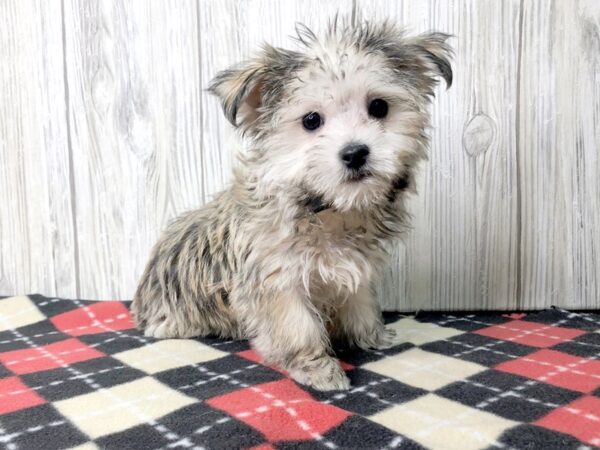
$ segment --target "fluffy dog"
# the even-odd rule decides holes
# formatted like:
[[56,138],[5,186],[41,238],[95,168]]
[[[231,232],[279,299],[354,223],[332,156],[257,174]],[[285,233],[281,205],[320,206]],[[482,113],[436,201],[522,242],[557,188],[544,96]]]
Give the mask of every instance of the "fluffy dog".
[[452,75],[447,34],[433,33],[409,37],[391,23],[355,23],[335,19],[321,39],[305,26],[297,26],[298,52],[265,45],[255,58],[218,74],[208,89],[220,99],[226,118],[248,138],[250,147],[235,171],[232,186],[198,210],[187,213],[170,224],[154,248],[134,298],[132,309],[137,325],[149,336],[160,338],[184,338],[210,335],[249,339],[266,362],[282,365],[296,381],[320,390],[347,389],[350,383],[332,352],[332,339],[364,349],[391,346],[394,334],[385,329],[372,289],[386,257],[389,241],[407,230],[406,194],[413,190],[416,164],[427,156],[429,118],[428,108],[439,75],[451,86]]

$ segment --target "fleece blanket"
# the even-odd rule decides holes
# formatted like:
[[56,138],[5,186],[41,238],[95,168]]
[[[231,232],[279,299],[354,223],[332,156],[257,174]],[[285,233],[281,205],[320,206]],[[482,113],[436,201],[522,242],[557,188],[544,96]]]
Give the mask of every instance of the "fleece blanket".
[[457,314],[425,313],[414,315],[386,314],[387,324],[399,333],[402,343],[383,351],[337,350],[352,383],[351,390],[323,393],[298,385],[277,368],[264,366],[247,342],[215,339],[156,340],[142,336],[133,326],[126,301],[91,302],[30,295],[0,299],[0,449],[139,449],[178,448],[189,449],[236,448],[268,449],[307,448],[414,449],[582,449],[600,447],[600,315],[554,309],[528,314],[472,313]]

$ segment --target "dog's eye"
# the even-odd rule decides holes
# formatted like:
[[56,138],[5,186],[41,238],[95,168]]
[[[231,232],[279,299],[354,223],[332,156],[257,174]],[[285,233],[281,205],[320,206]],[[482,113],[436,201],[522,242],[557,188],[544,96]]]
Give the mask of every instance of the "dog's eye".
[[381,99],[373,99],[369,105],[368,110],[369,115],[375,118],[379,119],[383,118],[387,115],[388,111],[388,104],[385,100]]
[[322,122],[321,118],[319,114],[315,112],[311,112],[303,117],[303,125],[305,129],[310,130],[310,131],[315,130],[321,126]]

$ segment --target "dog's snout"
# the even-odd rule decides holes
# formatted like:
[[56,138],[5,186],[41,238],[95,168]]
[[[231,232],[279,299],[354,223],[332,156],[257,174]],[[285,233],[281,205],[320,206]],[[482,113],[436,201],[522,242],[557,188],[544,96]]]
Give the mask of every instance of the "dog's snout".
[[350,169],[357,170],[361,168],[366,162],[370,151],[368,146],[364,144],[352,143],[345,146],[340,152],[340,156],[346,167]]

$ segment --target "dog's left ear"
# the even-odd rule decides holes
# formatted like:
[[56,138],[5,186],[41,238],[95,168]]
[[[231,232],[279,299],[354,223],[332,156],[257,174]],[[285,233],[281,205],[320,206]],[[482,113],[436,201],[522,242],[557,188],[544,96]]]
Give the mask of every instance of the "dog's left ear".
[[437,76],[441,76],[445,81],[448,89],[452,85],[453,75],[450,60],[453,55],[453,50],[446,42],[451,36],[447,34],[438,32],[432,32],[419,35],[411,39],[410,44],[423,59],[430,72]]
[[258,115],[257,109],[261,106],[261,90],[265,74],[265,63],[259,58],[255,58],[240,65],[219,72],[214,79],[210,82],[208,90],[219,98],[226,118],[236,127],[246,128],[257,119]]

